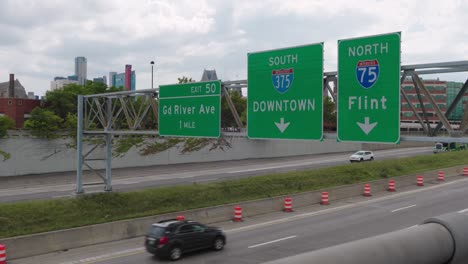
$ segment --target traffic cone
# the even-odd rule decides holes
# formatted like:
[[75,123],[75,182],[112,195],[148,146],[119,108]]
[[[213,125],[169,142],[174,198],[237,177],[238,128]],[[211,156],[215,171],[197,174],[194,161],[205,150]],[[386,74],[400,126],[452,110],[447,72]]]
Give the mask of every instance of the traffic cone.
[[371,189],[370,184],[365,184],[364,187],[364,191],[363,195],[366,196],[372,196],[371,193]]
[[175,218],[179,221],[185,220],[184,216],[183,215],[179,215]]
[[321,203],[319,204],[324,205],[329,205],[329,197],[328,192],[322,192],[321,201]]
[[0,244],[0,264],[6,264],[6,253],[5,246],[2,244]]
[[390,192],[394,192],[396,191],[395,186],[395,181],[393,180],[389,180],[388,185],[389,183],[388,190]]
[[419,175],[418,177],[417,175],[417,186],[424,186],[423,181],[423,176]]
[[468,176],[468,167],[464,167],[463,172],[463,176]]
[[439,171],[438,174],[438,181],[444,181],[444,172],[443,171]]
[[292,198],[288,197],[287,196],[284,200],[284,210],[282,211],[286,212],[290,212],[294,211],[292,209]]
[[237,222],[241,222],[242,220],[242,208],[239,206],[235,206],[234,211],[234,221]]

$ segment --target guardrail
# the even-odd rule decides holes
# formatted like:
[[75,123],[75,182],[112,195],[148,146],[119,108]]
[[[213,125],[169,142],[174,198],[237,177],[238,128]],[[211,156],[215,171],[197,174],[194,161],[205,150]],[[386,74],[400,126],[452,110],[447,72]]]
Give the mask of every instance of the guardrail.
[[281,263],[296,264],[305,264],[318,263],[325,264],[329,263],[354,264],[371,263],[388,264],[392,263],[407,264],[457,264],[468,263],[468,215],[459,213],[452,213],[428,219],[420,225],[397,231],[326,248],[289,257],[265,263],[263,264],[277,264]]

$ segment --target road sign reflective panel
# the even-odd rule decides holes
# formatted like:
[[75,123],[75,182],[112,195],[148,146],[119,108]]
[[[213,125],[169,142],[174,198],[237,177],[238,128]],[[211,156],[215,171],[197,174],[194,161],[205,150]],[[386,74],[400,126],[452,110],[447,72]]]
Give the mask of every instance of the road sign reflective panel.
[[164,136],[202,137],[211,137],[216,138],[220,136],[221,116],[221,81],[191,83],[160,86],[159,95],[159,135]]
[[399,143],[400,139],[400,46],[401,32],[351,39],[338,41],[338,75],[337,126],[337,141],[374,142],[379,143]]
[[247,134],[249,138],[260,139],[296,139],[319,140],[323,139],[323,43],[252,53],[248,54],[248,97]]

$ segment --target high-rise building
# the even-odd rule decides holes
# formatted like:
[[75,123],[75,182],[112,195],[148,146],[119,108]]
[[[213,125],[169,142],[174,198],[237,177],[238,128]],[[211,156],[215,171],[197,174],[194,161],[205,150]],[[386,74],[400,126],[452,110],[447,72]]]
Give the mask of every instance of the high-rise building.
[[136,75],[134,70],[132,71],[131,72],[131,85],[130,87],[131,91],[135,91],[136,89]]
[[84,57],[76,57],[75,60],[75,74],[78,78],[78,84],[83,85],[85,84],[87,77],[87,59]]
[[121,73],[111,72],[109,74],[109,79],[110,87],[114,87],[121,88],[128,91],[134,91],[136,88],[136,75],[134,70],[132,71],[131,69],[132,65],[125,65],[125,72]]
[[125,73],[119,73],[112,76],[114,77],[113,79],[114,87],[119,88],[124,88],[125,86]]
[[117,74],[117,72],[109,72],[109,87],[119,87],[115,85],[115,77]]
[[129,91],[134,89],[131,89],[132,79],[132,65],[125,65],[125,90]]
[[52,80],[50,86],[51,90],[55,90],[60,89],[69,84],[78,84],[78,82],[77,80],[73,80],[69,78],[59,77],[55,77],[53,82]]
[[102,83],[107,85],[107,80],[106,76],[101,77],[93,78],[93,82]]

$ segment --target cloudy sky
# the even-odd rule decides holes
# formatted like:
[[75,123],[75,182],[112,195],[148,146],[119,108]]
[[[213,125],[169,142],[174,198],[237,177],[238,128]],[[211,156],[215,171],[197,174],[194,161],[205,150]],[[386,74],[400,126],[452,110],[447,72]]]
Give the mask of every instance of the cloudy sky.
[[[155,61],[154,73],[155,85],[176,83],[178,77],[187,76],[199,81],[204,69],[215,69],[222,80],[232,80],[247,79],[247,53],[257,51],[324,42],[325,71],[337,71],[337,40],[400,31],[402,32],[402,65],[423,63],[468,60],[468,0],[426,0],[422,1],[394,0],[289,0],[235,0],[81,0],[77,1],[59,0],[0,0],[0,82],[8,81],[8,73],[14,73],[27,90],[43,96],[55,76],[66,76],[74,74],[74,57],[85,56],[88,61],[88,79],[106,75],[111,71],[124,72],[124,64],[132,64],[137,76],[136,89],[146,89],[151,87],[151,60]],[[465,81],[468,73],[441,75],[442,79]]]

